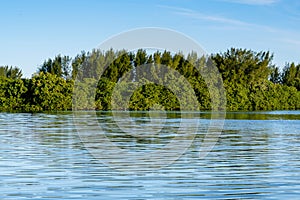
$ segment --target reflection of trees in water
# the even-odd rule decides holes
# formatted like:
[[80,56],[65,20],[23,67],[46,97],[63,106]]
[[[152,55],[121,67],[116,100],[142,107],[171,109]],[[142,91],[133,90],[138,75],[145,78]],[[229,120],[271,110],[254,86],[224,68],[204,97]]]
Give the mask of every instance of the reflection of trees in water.
[[[226,172],[226,177],[231,180],[231,187],[244,188],[252,188],[254,183],[256,188],[265,187],[263,182],[255,182],[259,179],[261,180],[262,176],[269,176],[272,170],[272,160],[269,156],[269,133],[267,127],[257,127],[256,122],[252,123],[248,121],[239,121],[229,122],[225,123],[225,129],[220,136],[219,141],[210,154],[208,160],[208,166],[212,166],[217,165],[222,167],[212,170],[222,174],[222,171]],[[242,182],[234,177],[250,177],[249,182]]]
[[[110,141],[115,144],[120,148],[129,149],[144,148],[148,149],[162,147],[167,144],[175,137],[177,132],[180,125],[180,118],[175,117],[181,114],[170,113],[166,118],[165,123],[161,123],[158,115],[157,118],[151,119],[149,112],[131,112],[130,115],[132,122],[123,121],[121,126],[126,127],[126,130],[120,128],[113,117],[99,117],[98,120],[100,126],[103,132]],[[130,129],[133,132],[129,132]]]
[[51,148],[51,147],[56,148],[77,148],[81,146],[80,141],[75,128],[72,123],[72,117],[73,117],[71,112],[62,112],[58,113],[40,113],[32,114],[28,120],[31,122],[26,126],[30,126],[29,130],[32,131],[30,135],[31,139],[37,142],[41,145]]

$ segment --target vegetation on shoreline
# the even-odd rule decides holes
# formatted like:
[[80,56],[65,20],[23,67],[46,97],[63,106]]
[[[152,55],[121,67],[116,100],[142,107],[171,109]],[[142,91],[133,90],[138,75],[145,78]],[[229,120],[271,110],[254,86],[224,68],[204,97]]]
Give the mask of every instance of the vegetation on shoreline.
[[[149,55],[142,49],[135,52],[109,50],[105,52],[97,50],[87,53],[83,52],[72,59],[67,56],[58,55],[53,59],[46,60],[31,78],[23,78],[20,68],[6,66],[0,67],[0,111],[11,112],[32,112],[72,110],[72,97],[81,98],[81,103],[78,109],[93,109],[102,110],[121,109],[125,106],[115,103],[113,109],[110,102],[118,98],[121,103],[125,101],[124,97],[129,96],[128,110],[145,110],[154,109],[177,110],[182,109],[182,103],[188,106],[195,93],[200,110],[211,110],[211,95],[219,95],[210,93],[204,78],[200,75],[199,70],[209,70],[208,60],[203,57],[198,57],[195,53],[191,53],[186,57],[179,53],[173,54],[167,51],[154,53]],[[268,52],[254,52],[250,50],[232,48],[223,53],[212,54],[210,57],[221,74],[226,92],[226,109],[230,111],[243,110],[288,110],[300,109],[300,64],[291,63],[286,65],[281,72],[279,67],[272,65],[273,56]],[[179,91],[187,91],[184,81],[177,77],[166,75],[163,80],[156,75],[164,73],[163,66],[167,66],[184,76],[194,91],[185,93],[186,97],[183,102],[178,99]],[[169,88],[162,85],[165,80],[178,85],[182,85],[182,88]],[[114,99],[111,98],[115,87],[118,88]],[[96,91],[90,91],[86,88],[96,88]],[[87,97],[92,97],[91,101],[86,101]],[[225,102],[219,102],[220,108]],[[128,83],[123,82],[125,76]]]

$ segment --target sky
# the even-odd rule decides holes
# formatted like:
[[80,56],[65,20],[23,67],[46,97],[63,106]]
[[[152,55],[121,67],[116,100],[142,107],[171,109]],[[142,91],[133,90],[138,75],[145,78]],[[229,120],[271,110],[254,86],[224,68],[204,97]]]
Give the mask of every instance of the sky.
[[74,57],[82,51],[90,51],[112,36],[122,32],[138,28],[149,27],[155,27],[171,29],[182,33],[195,40],[208,54],[224,52],[231,47],[250,49],[254,51],[269,51],[274,53],[273,63],[280,67],[291,62],[300,63],[300,0],[153,0],[149,1],[127,0],[112,0],[108,1],[100,0],[14,0],[6,1],[2,0],[0,4],[0,66],[7,65],[20,67],[25,77],[30,77],[46,59],[53,58],[59,54]]

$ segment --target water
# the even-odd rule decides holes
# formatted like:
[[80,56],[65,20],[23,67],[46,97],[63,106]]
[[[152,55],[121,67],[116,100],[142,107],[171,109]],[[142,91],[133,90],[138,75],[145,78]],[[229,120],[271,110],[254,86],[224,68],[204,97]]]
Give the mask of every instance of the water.
[[[0,113],[0,199],[202,199],[300,199],[300,111],[272,111],[270,112],[237,112],[227,113],[224,129],[212,151],[203,159],[199,159],[199,149],[209,122],[210,113],[201,113],[199,131],[189,147],[183,155],[169,165],[162,168],[154,168],[139,172],[127,170],[114,169],[115,163],[106,163],[93,155],[83,143],[78,133],[89,127],[92,133],[95,129],[94,125],[89,123],[83,128],[74,126],[73,113],[36,114]],[[174,137],[173,133],[178,130],[180,114],[172,113],[167,113],[163,121],[150,120],[145,113],[130,113],[136,123],[136,134],[123,134],[114,123],[111,113],[98,113],[96,120],[109,139],[119,147],[130,152],[150,153],[164,147]],[[161,134],[143,135],[137,135],[142,129],[144,134],[156,130],[161,130]],[[83,114],[81,119],[83,123],[93,119],[89,114]],[[123,158],[126,164],[140,167],[129,158]],[[143,124],[143,129],[137,125]],[[96,134],[93,139],[98,139]]]

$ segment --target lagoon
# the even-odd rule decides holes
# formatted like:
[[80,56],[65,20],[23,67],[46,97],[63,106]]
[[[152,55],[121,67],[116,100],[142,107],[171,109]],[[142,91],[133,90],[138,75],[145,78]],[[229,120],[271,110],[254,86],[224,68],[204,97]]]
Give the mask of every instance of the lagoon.
[[[172,199],[300,199],[300,111],[267,111],[265,112],[227,112],[222,133],[210,152],[203,158],[199,158],[199,150],[210,121],[211,112],[201,112],[196,119],[199,123],[195,137],[191,138],[190,144],[186,150],[166,166],[147,168],[130,158],[124,158],[124,163],[105,162],[90,151],[91,146],[87,146],[83,141],[81,132],[86,132],[92,136],[95,145],[99,135],[92,133],[101,127],[101,134],[105,134],[110,141],[121,149],[128,151],[132,156],[136,153],[148,155],[169,144],[176,135],[172,134],[180,127],[181,113],[170,112],[163,115],[163,120],[155,120],[155,114],[151,117],[148,113],[140,112],[131,112],[130,117],[136,123],[134,128],[127,124],[126,130],[135,130],[134,134],[124,134],[114,121],[112,113],[99,112],[95,114],[83,113],[75,116],[73,112],[50,113],[0,113],[0,199]],[[184,119],[193,126],[195,118]],[[87,119],[96,120],[98,127]],[[74,121],[83,121],[82,125],[78,122],[75,127]],[[126,170],[119,170],[123,163]],[[130,164],[138,170],[130,170]],[[155,159],[148,162],[156,164]],[[153,135],[153,130],[159,130]]]

